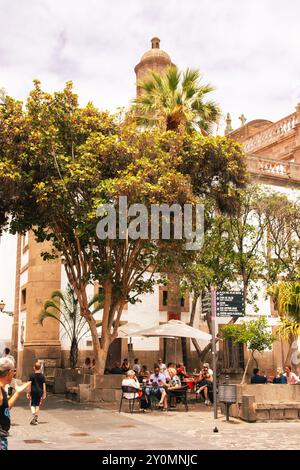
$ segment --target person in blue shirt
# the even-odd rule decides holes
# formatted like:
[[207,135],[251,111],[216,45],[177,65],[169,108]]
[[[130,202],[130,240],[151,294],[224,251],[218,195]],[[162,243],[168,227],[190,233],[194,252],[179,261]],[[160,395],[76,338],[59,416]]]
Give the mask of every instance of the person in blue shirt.
[[283,371],[281,367],[278,367],[277,369],[277,373],[275,377],[273,379],[273,384],[287,384],[287,379],[285,375],[284,376]]
[[254,368],[253,370],[253,374],[251,378],[251,384],[267,384],[267,377],[259,374],[259,370],[258,368]]

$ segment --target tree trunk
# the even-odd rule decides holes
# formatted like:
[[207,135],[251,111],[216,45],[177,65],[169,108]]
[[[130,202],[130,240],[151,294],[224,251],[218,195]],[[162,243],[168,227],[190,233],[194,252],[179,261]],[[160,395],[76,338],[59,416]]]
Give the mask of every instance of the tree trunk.
[[98,331],[97,331],[95,319],[93,317],[90,312],[85,317],[89,325],[91,333],[93,345],[93,351],[95,355],[95,362],[96,360],[95,368],[96,374],[103,375],[104,373],[106,361],[109,345],[109,340],[107,337],[104,339],[102,338],[104,344],[101,348],[98,335]]
[[[181,313],[180,290],[180,277],[178,273],[168,273],[168,303],[167,307],[168,311],[168,320],[174,318],[181,319]],[[174,352],[173,344],[175,344],[175,349],[177,345],[173,340],[171,346],[170,341],[164,342],[165,351],[163,351],[163,355],[166,359],[167,362],[175,362],[173,361],[179,362],[177,358],[178,357],[174,358],[175,351]]]
[[[197,302],[200,296],[201,295],[195,295],[192,302],[192,306],[190,319],[189,326],[193,327],[194,325],[194,321],[195,317],[196,309]],[[192,342],[196,350],[197,354],[200,360],[201,353],[201,349],[199,345],[197,340],[194,338],[192,338]]]
[[254,355],[254,350],[253,352],[252,350],[251,355],[255,363],[256,367],[257,369],[258,367],[258,362]]
[[187,371],[188,367],[188,363],[187,346],[187,339],[185,337],[181,337],[182,355],[183,363],[185,366]]
[[77,338],[75,337],[73,337],[70,350],[70,363],[71,369],[75,369],[78,361],[78,345]]
[[[200,360],[203,361],[204,361],[206,354],[211,350],[212,346],[212,342],[210,342],[202,351],[200,355]],[[228,324],[233,324],[237,321],[239,317],[232,317]],[[216,337],[216,343],[221,339],[218,337]]]
[[241,385],[243,385],[245,380],[246,375],[249,365],[251,359],[251,355],[250,354],[244,371],[244,372],[241,383]]
[[293,337],[292,335],[291,338],[289,340],[289,347],[287,355],[285,360],[284,363],[283,367],[288,366],[286,365],[290,365],[291,361],[292,349],[292,345],[295,339],[294,335]]

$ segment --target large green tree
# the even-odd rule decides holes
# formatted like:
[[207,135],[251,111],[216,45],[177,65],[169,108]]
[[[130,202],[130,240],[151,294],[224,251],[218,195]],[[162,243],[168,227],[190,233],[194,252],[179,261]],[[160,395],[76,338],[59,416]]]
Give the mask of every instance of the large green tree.
[[[102,204],[112,204],[118,210],[119,196],[128,196],[128,204],[143,203],[148,210],[152,204],[196,203],[204,196],[209,195],[230,205],[233,188],[245,185],[245,163],[240,146],[224,138],[205,138],[200,135],[158,131],[140,131],[116,121],[115,117],[95,109],[91,103],[81,108],[69,82],[61,93],[48,94],[42,90],[39,82],[35,82],[35,86],[27,101],[26,108],[9,97],[0,109],[0,180],[11,190],[3,193],[5,204],[2,210],[3,225],[10,215],[10,230],[15,233],[33,229],[38,242],[49,241],[49,249],[43,253],[44,259],[63,258],[68,280],[77,298],[81,313],[89,326],[93,342],[97,372],[103,373],[109,345],[117,336],[122,313],[125,303],[135,302],[141,293],[151,291],[156,280],[154,273],[167,272],[177,259],[192,257],[193,253],[185,250],[185,240],[140,238],[136,239],[127,238],[117,223],[116,238],[99,239],[95,231],[98,223],[97,208]],[[104,296],[100,343],[98,339],[97,323],[90,308],[86,289],[89,284],[97,281],[103,287]],[[214,177],[220,180],[219,188],[213,188],[210,184]],[[130,221],[136,223],[132,215]]]

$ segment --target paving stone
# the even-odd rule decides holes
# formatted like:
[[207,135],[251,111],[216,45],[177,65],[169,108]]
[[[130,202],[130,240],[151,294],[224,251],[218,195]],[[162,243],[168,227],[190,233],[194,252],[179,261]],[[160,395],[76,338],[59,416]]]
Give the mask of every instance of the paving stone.
[[[233,450],[250,449],[290,450],[299,448],[299,421],[284,420],[280,422],[263,422],[249,423],[232,418],[227,423],[225,416],[220,414],[218,420],[214,421],[212,407],[207,407],[202,404],[189,404],[189,412],[185,412],[181,407],[166,413],[155,411],[147,413],[135,412],[131,415],[128,411],[118,413],[118,403],[99,406],[68,401],[62,397],[49,394],[42,407],[38,426],[30,426],[30,411],[26,398],[22,398],[12,410],[13,425],[10,432],[9,449],[40,450],[67,449],[71,450],[132,449],[155,450],[159,449],[182,450],[204,449],[213,450],[229,449]],[[219,433],[213,433],[214,426],[218,427]],[[277,412],[282,410],[272,410]]]

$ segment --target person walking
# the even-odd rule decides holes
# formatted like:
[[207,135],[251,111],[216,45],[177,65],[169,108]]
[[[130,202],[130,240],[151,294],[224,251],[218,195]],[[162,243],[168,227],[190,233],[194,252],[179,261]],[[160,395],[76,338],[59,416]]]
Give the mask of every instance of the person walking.
[[11,423],[10,416],[10,410],[14,405],[16,401],[20,395],[28,386],[31,382],[27,382],[21,385],[22,386],[15,385],[15,393],[9,399],[5,390],[6,385],[10,384],[14,376],[15,372],[15,364],[14,360],[10,357],[5,357],[0,359],[0,450],[8,450],[8,439],[9,431]]
[[27,397],[30,401],[30,404],[32,416],[30,423],[32,425],[38,425],[38,419],[39,411],[41,404],[42,400],[46,400],[46,387],[45,376],[40,372],[41,366],[40,362],[36,362],[34,366],[34,373],[30,374],[29,379],[31,384],[28,389],[27,393]]

